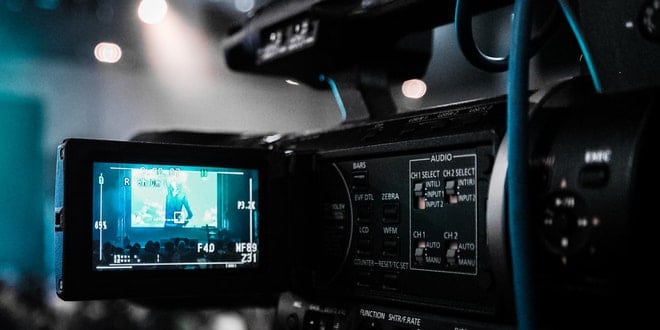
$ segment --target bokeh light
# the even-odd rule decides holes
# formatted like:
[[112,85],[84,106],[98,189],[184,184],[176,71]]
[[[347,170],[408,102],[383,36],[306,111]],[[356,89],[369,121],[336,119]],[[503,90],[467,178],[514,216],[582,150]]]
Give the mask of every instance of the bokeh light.
[[168,3],[164,0],[142,0],[139,6],[138,11],[138,16],[144,23],[149,24],[157,24],[162,22],[165,18],[167,14],[168,8]]
[[254,0],[234,0],[234,5],[237,10],[246,13],[254,9],[255,4]]
[[403,82],[402,87],[402,92],[405,97],[413,99],[417,99],[422,98],[425,94],[427,90],[427,86],[426,86],[425,82],[419,79],[411,79]]
[[120,60],[122,56],[122,52],[121,47],[114,43],[106,42],[102,42],[97,44],[94,50],[94,54],[96,58],[99,62],[106,63],[116,63]]

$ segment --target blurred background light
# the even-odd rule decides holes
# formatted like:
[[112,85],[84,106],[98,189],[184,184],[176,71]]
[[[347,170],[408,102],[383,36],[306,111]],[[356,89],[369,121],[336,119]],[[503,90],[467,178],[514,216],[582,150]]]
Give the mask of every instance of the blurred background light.
[[237,10],[241,12],[246,13],[254,9],[255,4],[254,0],[234,0],[234,5]]
[[[42,252],[44,248],[44,234],[41,205],[43,205],[42,160],[42,144],[43,112],[41,100],[4,92],[0,89],[0,140],[5,141],[0,156],[0,180],[3,192],[0,204],[2,215],[0,222],[0,241],[3,246],[0,250],[0,281],[12,282],[20,279],[23,274],[37,275],[43,271],[45,259]],[[4,315],[0,315],[0,328],[4,329],[2,320]],[[2,311],[2,304],[7,301],[0,298],[0,311]]]
[[60,4],[60,0],[35,0],[35,5],[39,8],[46,10],[52,10],[56,9],[59,5]]
[[403,82],[402,87],[402,92],[405,97],[413,99],[417,99],[421,98],[425,95],[427,88],[426,83],[419,79],[411,79]]
[[164,0],[142,0],[139,6],[138,11],[138,16],[144,23],[149,24],[157,24],[162,22],[165,18],[167,14],[168,10],[168,3]]
[[219,60],[213,56],[215,44],[210,40],[208,35],[202,32],[198,26],[179,11],[177,7],[172,6],[168,13],[167,19],[155,29],[145,26],[141,29],[146,63],[160,86],[164,87],[173,95],[181,94],[184,98],[196,99],[203,98],[205,93],[211,93],[214,79],[218,79],[216,66]]
[[94,54],[96,59],[100,62],[105,63],[116,63],[120,60],[122,56],[122,52],[121,47],[114,43],[102,42],[97,44],[94,50]]
[[9,11],[17,13],[22,11],[25,5],[25,0],[6,0],[4,4]]

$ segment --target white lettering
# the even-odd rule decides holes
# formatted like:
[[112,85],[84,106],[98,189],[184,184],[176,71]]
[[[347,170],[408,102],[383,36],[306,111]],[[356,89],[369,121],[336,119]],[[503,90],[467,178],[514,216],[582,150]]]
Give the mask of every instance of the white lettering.
[[377,266],[381,268],[392,269],[396,269],[403,270],[408,269],[408,263],[406,262],[393,261],[385,260],[379,260],[376,264]]
[[389,313],[391,314],[388,314],[388,321],[401,323],[404,324],[417,326],[421,326],[421,319],[416,317],[404,316],[406,315],[393,314]]
[[360,314],[361,316],[384,320],[385,318],[385,313],[383,312],[370,310],[360,309]]
[[473,202],[475,201],[475,197],[473,194],[470,194],[466,195],[458,195],[457,197],[459,202]]
[[475,249],[475,244],[471,242],[466,242],[468,243],[459,243],[458,248],[461,250],[474,251]]
[[430,180],[425,182],[426,187],[433,188],[437,188],[442,187],[442,182],[439,180]]
[[604,149],[602,150],[587,150],[585,153],[585,163],[589,164],[594,163],[608,163],[611,161],[611,157],[612,151],[609,149]]
[[374,198],[373,194],[369,193],[365,193],[367,194],[355,194],[354,197],[354,201],[373,201],[374,199]]
[[432,256],[428,256],[427,258],[426,256],[426,262],[433,264],[440,264],[442,263],[442,259],[439,257]]
[[414,239],[415,238],[425,238],[425,231],[413,231],[412,235]]
[[437,208],[442,207],[442,205],[440,201],[426,201],[425,203],[425,207],[428,208]]
[[442,171],[443,177],[455,177],[470,176],[474,176],[475,174],[475,170],[474,166],[469,168],[468,168],[446,169]]
[[203,250],[208,253],[214,253],[215,251],[215,244],[213,243],[206,243],[204,246]]
[[362,161],[358,162],[354,162],[353,165],[353,169],[365,169],[367,168],[366,163],[365,161]]
[[395,192],[391,193],[381,193],[381,200],[399,200],[399,194]]
[[427,242],[426,245],[427,248],[433,248],[437,249],[441,248],[441,243],[437,241],[429,241],[431,242]]
[[383,227],[383,233],[386,234],[391,234],[395,235],[398,234],[398,227],[393,227],[389,226],[391,227]]
[[466,178],[462,179],[459,179],[458,182],[458,186],[473,186],[475,185],[475,181],[474,178]]
[[448,154],[442,154],[432,155],[431,158],[431,162],[442,162],[451,161],[453,157],[451,153],[446,153]]
[[370,259],[354,259],[354,260],[353,264],[357,266],[366,266],[373,267],[374,265],[374,261]]
[[555,200],[555,206],[558,207],[562,207],[571,208],[575,207],[576,202],[574,197],[570,196],[565,196],[567,197],[556,197]]
[[257,250],[257,244],[255,243],[247,243],[243,242],[241,243],[236,243],[235,248],[235,252],[240,253],[247,252],[251,253],[252,252],[256,252]]
[[334,210],[344,210],[345,208],[345,204],[341,203],[335,203],[331,204],[331,209]]
[[423,195],[428,198],[439,198],[443,196],[443,192],[441,191],[433,190],[429,190]]
[[436,178],[440,177],[440,170],[432,170],[430,171],[422,171],[421,174],[421,178],[424,179],[429,179]]

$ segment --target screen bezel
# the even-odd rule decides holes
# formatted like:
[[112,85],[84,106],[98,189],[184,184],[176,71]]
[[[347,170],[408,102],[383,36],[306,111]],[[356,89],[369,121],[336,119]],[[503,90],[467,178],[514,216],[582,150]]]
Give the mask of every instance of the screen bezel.
[[[200,299],[206,297],[260,295],[281,291],[284,281],[283,271],[286,267],[284,259],[276,261],[284,244],[274,242],[281,236],[284,226],[275,226],[276,211],[271,202],[270,196],[282,196],[275,191],[279,185],[270,182],[282,177],[283,173],[275,173],[273,163],[280,159],[276,152],[259,149],[170,144],[85,140],[71,139],[64,142],[60,157],[63,157],[63,213],[62,274],[63,284],[58,293],[64,299],[130,298],[189,297]],[[259,172],[260,225],[258,229],[260,262],[253,268],[183,270],[179,269],[160,269],[100,272],[92,268],[92,230],[93,166],[95,162],[166,164],[192,166],[229,167],[255,169]]]

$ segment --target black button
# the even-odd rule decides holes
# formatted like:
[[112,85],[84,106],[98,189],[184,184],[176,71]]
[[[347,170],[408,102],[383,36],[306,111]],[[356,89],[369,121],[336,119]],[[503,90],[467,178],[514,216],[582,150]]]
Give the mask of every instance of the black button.
[[383,289],[390,290],[398,290],[399,288],[399,275],[396,273],[387,273],[383,274],[383,282],[382,280]]
[[371,243],[371,239],[367,237],[363,237],[365,238],[359,238],[357,244],[357,250],[358,254],[366,255],[371,254],[372,247]]
[[367,172],[365,171],[360,171],[356,172],[353,172],[352,177],[352,189],[355,190],[366,190],[368,185],[368,179]]
[[360,204],[358,205],[357,206],[357,221],[361,223],[370,223],[371,221],[371,204]]
[[370,287],[373,279],[373,276],[371,272],[367,271],[359,271],[357,274],[357,280],[356,282],[357,286],[364,287]]
[[399,254],[399,239],[397,238],[391,238],[389,239],[385,239],[383,242],[383,254],[389,256],[398,256]]
[[579,181],[580,185],[586,188],[593,188],[605,186],[607,184],[609,177],[609,170],[607,165],[600,164],[602,165],[588,165],[581,169],[579,176]]
[[399,221],[399,204],[397,203],[388,203],[383,206],[383,222],[386,223],[398,223]]

